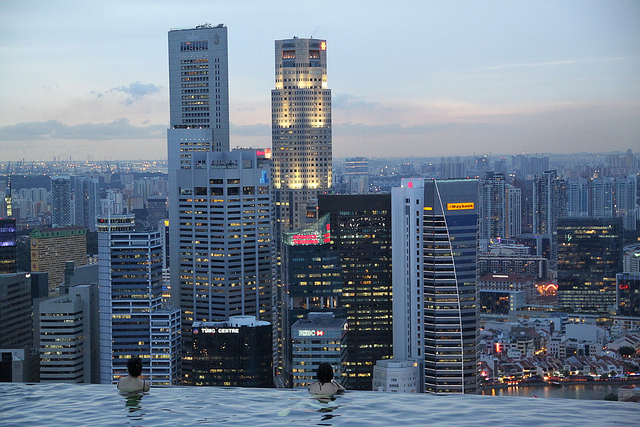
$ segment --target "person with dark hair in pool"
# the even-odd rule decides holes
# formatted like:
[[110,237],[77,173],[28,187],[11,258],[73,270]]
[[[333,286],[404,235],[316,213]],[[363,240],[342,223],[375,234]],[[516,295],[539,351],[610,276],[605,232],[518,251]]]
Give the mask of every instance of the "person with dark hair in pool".
[[150,382],[141,378],[142,370],[142,360],[138,357],[133,357],[127,362],[127,367],[129,375],[125,377],[121,377],[117,385],[117,387],[120,391],[127,392],[149,391],[150,387]]
[[328,362],[323,362],[318,367],[316,377],[317,381],[311,384],[308,389],[310,394],[321,395],[333,395],[337,393],[346,391],[344,387],[333,380],[334,375],[332,366]]

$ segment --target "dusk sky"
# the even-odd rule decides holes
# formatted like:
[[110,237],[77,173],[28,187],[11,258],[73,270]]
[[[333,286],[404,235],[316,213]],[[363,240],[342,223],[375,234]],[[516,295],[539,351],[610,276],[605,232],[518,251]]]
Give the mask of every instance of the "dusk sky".
[[327,39],[328,84],[333,96],[333,156],[412,157],[487,154],[599,152],[630,149],[640,152],[640,0],[524,1],[255,1],[49,1],[0,0],[0,160],[53,160],[52,156],[77,159],[166,159],[166,129],[169,123],[167,33],[171,28],[187,28],[206,23],[227,25],[229,34],[231,147],[271,147],[270,90],[274,88],[274,40],[297,36]]

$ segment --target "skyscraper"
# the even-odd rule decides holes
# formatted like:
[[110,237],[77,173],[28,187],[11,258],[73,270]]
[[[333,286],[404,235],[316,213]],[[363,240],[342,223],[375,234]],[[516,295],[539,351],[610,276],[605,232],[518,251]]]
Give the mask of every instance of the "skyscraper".
[[294,37],[293,39],[279,40],[275,41],[275,71],[276,87],[272,92],[272,122],[273,184],[276,194],[277,221],[283,231],[298,228],[308,222],[307,201],[316,198],[318,193],[331,189],[332,176],[331,90],[327,88],[326,40],[305,39]]
[[476,261],[477,231],[477,200],[478,184],[476,180],[439,180],[403,179],[400,187],[392,190],[393,312],[393,342],[394,359],[417,361],[422,378],[420,391],[435,393],[477,393],[477,348]]
[[556,230],[558,218],[564,217],[566,209],[566,187],[564,179],[559,177],[556,170],[548,170],[541,174],[534,177],[533,186],[533,232],[539,240],[542,238],[543,242],[538,241],[538,255],[543,255],[542,247],[549,248],[547,255],[551,268],[555,268],[557,260]]
[[573,313],[616,313],[616,274],[622,271],[622,264],[623,231],[621,218],[560,218],[558,222],[558,293],[560,309]]
[[343,384],[349,389],[372,390],[373,367],[378,360],[390,358],[392,354],[392,299],[391,254],[391,198],[389,194],[361,194],[357,195],[319,195],[319,215],[329,214],[330,248],[337,252],[342,281],[341,286],[340,304],[343,308],[349,327],[348,336],[346,341],[347,353]]
[[191,385],[196,382],[191,376],[192,322],[226,322],[230,316],[251,315],[262,321],[271,321],[272,252],[271,241],[271,202],[269,168],[270,150],[229,150],[229,119],[227,45],[227,29],[223,26],[202,25],[192,29],[169,31],[169,58],[171,127],[168,131],[169,179],[169,215],[172,300],[182,311],[183,366],[184,380]]
[[284,283],[287,274],[281,261],[284,251],[281,237],[284,232],[299,228],[317,219],[317,197],[319,193],[327,192],[332,186],[331,90],[327,88],[326,40],[306,39],[295,38],[275,41],[275,87],[272,91],[272,151],[273,162],[272,171],[274,194],[274,234],[276,238],[276,256],[279,260],[277,265],[274,328],[274,346],[277,368],[282,369],[282,355],[283,310],[287,297],[284,291]]
[[71,226],[73,214],[72,209],[72,200],[71,177],[67,175],[63,175],[59,176],[51,176],[51,223],[53,227]]
[[[227,30],[222,24],[212,27],[209,23],[190,29],[177,29],[169,31],[169,80],[170,102],[170,129],[183,129],[198,130],[198,132],[180,132],[173,135],[185,137],[180,146],[186,160],[190,151],[227,151],[229,147],[229,111],[228,78]],[[171,130],[168,135],[173,136]]]
[[137,232],[133,229],[134,221],[133,214],[100,218],[97,225],[99,258],[100,342],[101,383],[113,383],[127,373],[127,362],[132,356],[142,357],[145,377],[156,385],[177,385],[179,380],[180,330],[180,310],[161,307],[162,278],[162,248],[160,231]]

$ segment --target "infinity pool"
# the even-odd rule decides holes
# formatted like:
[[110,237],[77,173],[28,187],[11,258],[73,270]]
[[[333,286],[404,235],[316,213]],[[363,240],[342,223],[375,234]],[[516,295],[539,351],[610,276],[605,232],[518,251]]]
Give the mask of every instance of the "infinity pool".
[[370,392],[349,392],[332,400],[311,398],[306,391],[296,390],[189,387],[157,388],[142,396],[123,396],[117,392],[115,386],[100,385],[37,384],[0,383],[0,425],[63,426],[123,425],[140,426],[172,426],[223,423],[230,425],[264,426],[275,425],[329,425],[352,426],[368,425],[503,426],[585,426],[640,425],[640,405],[634,403],[512,397],[471,396],[443,396]]

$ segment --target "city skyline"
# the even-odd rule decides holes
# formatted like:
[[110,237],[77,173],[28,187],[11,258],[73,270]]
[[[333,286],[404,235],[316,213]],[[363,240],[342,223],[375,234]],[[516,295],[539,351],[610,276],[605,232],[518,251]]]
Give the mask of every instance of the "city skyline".
[[294,21],[273,4],[246,1],[241,7],[224,2],[193,2],[188,9],[168,2],[117,2],[99,6],[73,1],[55,3],[6,1],[0,19],[0,77],[0,144],[6,160],[49,160],[53,158],[93,159],[166,158],[165,131],[169,123],[166,33],[172,28],[224,23],[229,29],[230,147],[270,147],[270,95],[274,79],[273,41],[296,36],[326,39],[330,53],[327,60],[331,71],[328,82],[332,90],[334,156],[441,156],[490,153],[585,152],[638,149],[640,82],[640,31],[635,24],[640,16],[640,4],[632,1],[595,2],[428,2],[406,1],[387,5],[356,2],[345,4],[328,1],[311,13],[298,13]]

